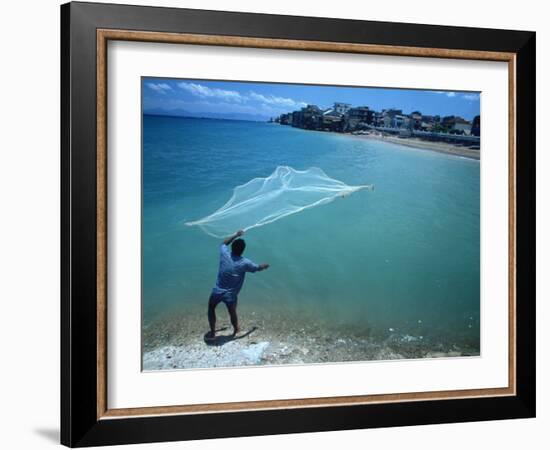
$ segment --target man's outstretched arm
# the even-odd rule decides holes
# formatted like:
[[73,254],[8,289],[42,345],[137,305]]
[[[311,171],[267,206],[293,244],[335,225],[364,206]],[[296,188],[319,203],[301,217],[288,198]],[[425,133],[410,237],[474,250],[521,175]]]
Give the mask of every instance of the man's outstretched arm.
[[239,230],[231,236],[225,239],[223,243],[225,244],[223,245],[229,245],[238,237],[242,236],[244,233],[244,231],[243,230]]
[[258,264],[255,263],[249,260],[248,260],[244,270],[247,272],[257,272],[262,271],[267,269],[271,266],[270,265],[266,263]]

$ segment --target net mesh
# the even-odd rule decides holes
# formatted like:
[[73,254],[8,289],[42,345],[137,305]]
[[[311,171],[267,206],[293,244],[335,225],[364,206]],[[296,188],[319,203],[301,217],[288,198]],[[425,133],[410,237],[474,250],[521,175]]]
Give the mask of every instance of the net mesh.
[[234,188],[232,196],[226,204],[211,214],[197,221],[185,222],[189,226],[197,226],[212,237],[223,238],[240,229],[244,231],[271,223],[287,216],[298,213],[306,209],[328,203],[339,197],[343,197],[363,189],[373,190],[373,185],[350,186],[338,180],[330,178],[321,168],[313,167],[302,171],[286,166],[279,166],[271,175],[265,178],[255,178],[244,184]]

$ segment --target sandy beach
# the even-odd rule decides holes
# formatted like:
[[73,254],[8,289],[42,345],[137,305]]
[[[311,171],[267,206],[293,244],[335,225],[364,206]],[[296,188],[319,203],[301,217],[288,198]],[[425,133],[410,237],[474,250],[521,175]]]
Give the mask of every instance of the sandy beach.
[[433,141],[429,141],[417,138],[403,138],[392,136],[384,136],[380,134],[366,134],[364,135],[344,134],[348,136],[359,139],[374,139],[414,148],[433,151],[478,160],[480,159],[480,150],[473,149],[463,146],[445,142]]
[[247,311],[242,316],[242,331],[234,338],[226,313],[220,307],[217,338],[212,342],[206,342],[204,337],[207,330],[206,316],[198,311],[191,313],[174,313],[157,319],[143,327],[143,370],[147,371],[198,368],[231,367],[257,365],[303,364],[450,357],[479,356],[479,349],[459,336],[451,343],[436,335],[424,336],[418,327],[414,331],[395,328],[377,331],[363,327],[352,328],[314,321],[310,318],[272,312]]

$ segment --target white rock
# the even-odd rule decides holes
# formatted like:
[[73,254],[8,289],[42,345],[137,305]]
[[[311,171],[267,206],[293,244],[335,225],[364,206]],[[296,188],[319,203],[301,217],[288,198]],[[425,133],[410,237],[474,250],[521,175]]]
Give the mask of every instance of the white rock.
[[263,353],[268,346],[269,342],[264,341],[256,344],[252,344],[247,348],[241,351],[249,361],[253,363],[258,363],[262,357]]

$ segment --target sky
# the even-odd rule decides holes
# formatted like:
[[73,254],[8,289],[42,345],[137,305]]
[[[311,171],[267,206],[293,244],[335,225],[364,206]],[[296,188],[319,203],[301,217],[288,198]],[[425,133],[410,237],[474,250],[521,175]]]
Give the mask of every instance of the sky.
[[142,82],[143,112],[151,114],[167,114],[251,120],[266,120],[301,108],[307,104],[314,104],[324,109],[330,107],[335,102],[349,103],[353,106],[366,106],[377,111],[392,108],[402,109],[405,114],[418,111],[426,115],[458,115],[470,120],[475,116],[480,114],[480,94],[475,92],[398,89],[392,88],[347,87],[292,84],[241,82],[143,77]]

